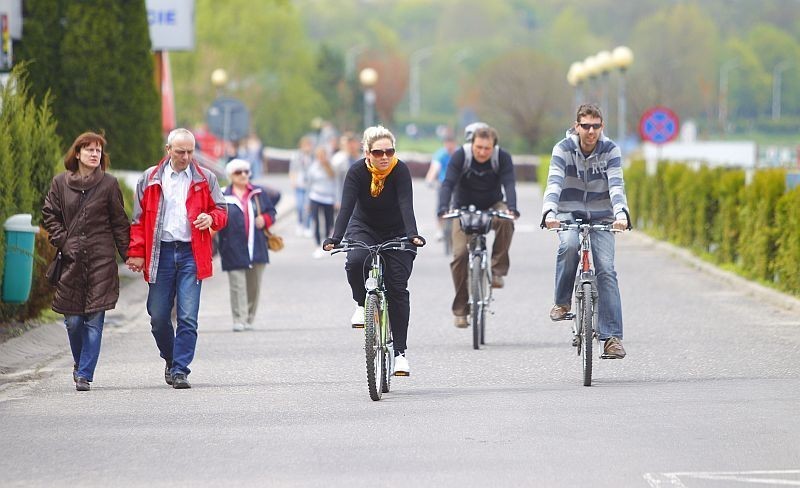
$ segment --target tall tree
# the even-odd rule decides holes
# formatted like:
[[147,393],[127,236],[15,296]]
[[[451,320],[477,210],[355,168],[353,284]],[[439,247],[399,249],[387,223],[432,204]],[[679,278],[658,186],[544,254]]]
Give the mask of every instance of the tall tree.
[[25,3],[24,37],[20,45],[20,59],[30,61],[32,91],[40,101],[49,90],[52,95],[53,112],[58,124],[58,132],[64,142],[72,141],[77,135],[86,130],[105,130],[114,167],[125,168],[144,168],[159,156],[161,146],[159,104],[154,83],[153,67],[144,0],[84,0],[80,2],[44,0]]

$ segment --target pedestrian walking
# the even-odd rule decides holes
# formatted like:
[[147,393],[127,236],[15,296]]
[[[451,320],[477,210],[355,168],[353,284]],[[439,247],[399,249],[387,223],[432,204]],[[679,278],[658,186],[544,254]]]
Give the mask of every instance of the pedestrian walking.
[[[318,146],[314,152],[315,157],[308,171],[308,189],[309,213],[313,228],[313,234],[317,246],[321,245],[323,239],[329,237],[333,228],[334,214],[334,206],[336,198],[336,184],[335,173],[329,159],[328,153],[324,147]],[[311,256],[317,259],[324,257],[326,253],[319,246]],[[324,230],[321,230],[322,221],[324,217]]]
[[[166,383],[177,389],[191,388],[187,378],[191,371],[189,366],[194,356],[197,339],[199,305],[202,281],[212,275],[212,237],[210,231],[223,229],[227,222],[227,207],[216,177],[213,172],[200,167],[194,159],[195,138],[189,130],[181,128],[171,131],[167,139],[166,150],[167,156],[156,165],[147,169],[138,180],[135,194],[133,218],[127,264],[132,271],[142,271],[149,288],[147,310],[151,320],[151,329],[161,356],[166,361],[164,376]],[[177,303],[177,325],[173,328],[171,311]]]
[[92,132],[85,132],[76,138],[64,158],[65,171],[54,177],[42,209],[43,224],[49,235],[49,242],[57,248],[61,274],[52,278],[57,281],[52,306],[53,310],[64,315],[64,320],[73,357],[73,380],[78,391],[89,391],[99,356],[106,310],[114,309],[119,296],[119,280],[116,253],[125,261],[128,251],[130,225],[125,210],[121,191],[117,179],[106,172],[109,166],[109,155],[105,152],[106,140],[103,135]]
[[275,222],[276,213],[274,205],[264,188],[251,183],[251,166],[247,160],[235,159],[226,164],[226,173],[231,184],[223,191],[228,211],[228,223],[218,234],[222,269],[228,274],[233,325],[233,331],[240,332],[252,328],[259,301],[261,281],[265,266],[269,261],[267,240],[264,231]]

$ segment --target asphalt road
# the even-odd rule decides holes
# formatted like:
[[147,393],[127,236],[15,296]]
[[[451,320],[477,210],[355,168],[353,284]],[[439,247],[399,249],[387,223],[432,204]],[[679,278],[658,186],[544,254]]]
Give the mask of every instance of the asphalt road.
[[[348,327],[353,307],[340,255],[312,260],[312,240],[294,235],[293,216],[282,219],[277,226],[288,242],[265,272],[257,330],[236,334],[231,329],[227,276],[220,270],[203,284],[199,341],[189,390],[172,390],[162,380],[163,365],[154,343],[143,302],[147,287],[138,279],[128,287],[107,328],[92,392],[75,392],[65,334],[63,351],[32,378],[0,390],[0,486],[332,486],[428,486],[657,487],[800,486],[800,319],[797,312],[781,308],[742,285],[723,280],[678,257],[655,242],[632,232],[618,237],[617,264],[624,304],[626,360],[596,360],[594,386],[582,387],[580,361],[570,343],[569,324],[549,322],[557,237],[538,228],[540,197],[535,185],[519,185],[521,217],[512,247],[512,268],[504,289],[497,291],[484,350],[471,349],[471,331],[453,328],[450,308],[452,289],[447,258],[434,238],[433,191],[415,180],[416,212],[421,231],[430,241],[417,258],[410,288],[412,305],[408,355],[412,376],[393,380],[393,390],[379,402],[369,400],[365,377],[362,332]],[[290,200],[285,177],[271,180]]]

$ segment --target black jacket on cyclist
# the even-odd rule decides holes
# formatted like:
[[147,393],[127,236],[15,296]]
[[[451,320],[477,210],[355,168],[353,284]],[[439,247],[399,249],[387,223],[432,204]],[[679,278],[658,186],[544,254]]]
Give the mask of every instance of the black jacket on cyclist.
[[497,203],[502,201],[505,192],[505,201],[509,210],[518,216],[515,186],[515,177],[511,154],[501,148],[499,152],[499,165],[495,171],[489,160],[481,164],[472,157],[469,169],[464,169],[466,154],[463,147],[456,150],[451,157],[446,173],[445,179],[442,183],[439,193],[438,215],[444,214],[450,207],[451,197],[455,208],[459,208],[474,205],[479,210],[487,210]]
[[365,160],[362,158],[350,167],[345,177],[340,210],[336,220],[331,238],[337,245],[348,231],[348,222],[352,226],[356,224],[364,225],[373,230],[378,239],[385,240],[396,237],[418,237],[417,227],[413,209],[413,195],[410,171],[405,163],[399,160],[390,174],[386,177],[383,190],[377,197],[373,197],[370,192],[371,174],[367,168]]

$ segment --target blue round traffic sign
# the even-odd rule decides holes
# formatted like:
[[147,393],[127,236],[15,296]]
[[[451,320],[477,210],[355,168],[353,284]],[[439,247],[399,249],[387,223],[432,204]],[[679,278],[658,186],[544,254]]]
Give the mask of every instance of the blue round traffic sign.
[[658,144],[662,144],[671,141],[677,137],[680,125],[677,115],[671,109],[661,106],[657,106],[647,110],[642,116],[639,123],[639,132],[642,139]]

